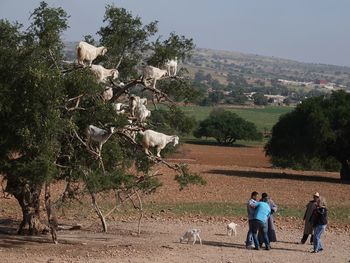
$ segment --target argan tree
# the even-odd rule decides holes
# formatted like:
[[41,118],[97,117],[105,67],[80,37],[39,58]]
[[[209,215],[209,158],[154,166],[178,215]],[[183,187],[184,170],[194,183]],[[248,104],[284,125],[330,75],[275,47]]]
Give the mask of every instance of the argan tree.
[[[74,67],[70,69],[63,68],[63,45],[60,35],[68,27],[67,20],[68,16],[62,8],[52,8],[42,1],[31,15],[31,26],[26,30],[22,30],[21,24],[0,20],[0,120],[1,124],[0,141],[0,172],[7,182],[5,191],[15,197],[22,208],[23,218],[18,233],[36,234],[48,230],[47,226],[40,221],[40,195],[45,190],[45,201],[51,232],[54,226],[50,196],[50,184],[61,180],[65,181],[66,186],[60,200],[67,195],[74,196],[77,190],[70,186],[72,182],[83,182],[85,186],[84,192],[89,193],[94,207],[103,224],[104,231],[107,231],[106,217],[97,202],[96,195],[103,192],[114,191],[117,197],[122,192],[128,197],[136,196],[140,201],[140,194],[154,191],[160,184],[157,178],[157,173],[152,173],[152,166],[156,163],[161,163],[176,171],[180,187],[184,187],[187,183],[203,183],[200,177],[191,174],[184,164],[168,164],[162,159],[146,155],[141,146],[126,133],[127,115],[116,115],[110,102],[103,100],[101,95],[105,88],[104,84],[98,83],[88,68]],[[127,84],[122,88],[110,83],[116,92],[113,101],[118,101],[125,93],[132,92],[134,88],[145,89],[152,94],[157,92],[157,102],[161,101],[171,107],[176,106],[172,103],[178,96],[176,92],[169,96],[161,90],[148,90],[138,78],[136,67],[153,58],[160,58],[157,63],[170,58],[180,46],[179,53],[184,52],[182,58],[193,49],[193,41],[171,34],[171,47],[164,44],[164,49],[159,49],[160,41],[152,42],[148,39],[157,32],[157,21],[144,26],[139,17],[134,17],[124,9],[107,5],[104,23],[98,33],[102,37],[98,42],[108,47],[108,56],[99,58],[99,62],[108,67],[119,67],[122,80]],[[99,152],[89,145],[86,138],[86,127],[91,124],[106,130],[113,126],[116,131],[103,146],[103,150]],[[169,126],[179,131],[185,130],[177,123]],[[182,77],[160,80],[173,82],[182,81]],[[136,174],[129,168],[133,166],[138,170]],[[186,44],[186,48],[181,49],[183,40]],[[172,110],[174,115],[182,112]],[[186,86],[190,94],[190,86]],[[136,126],[135,130],[143,128]]]
[[340,178],[343,180],[350,180],[350,170],[349,166],[350,154],[350,94],[343,91],[334,92],[329,96],[321,96],[308,99],[296,107],[294,111],[282,116],[273,128],[271,138],[265,147],[266,154],[271,157],[272,162],[277,166],[284,167],[299,167],[305,169],[322,169],[333,170],[340,166]]
[[256,127],[254,124],[243,119],[236,114],[232,112],[221,109],[214,109],[210,114],[208,118],[200,122],[199,126],[194,132],[194,136],[198,138],[203,137],[212,137],[216,139],[219,144],[224,144],[228,145],[232,144],[238,140],[262,140],[262,134],[258,132]]
[[1,70],[0,81],[0,108],[1,130],[0,149],[1,172],[5,174],[7,181],[6,191],[14,196],[18,201],[22,209],[23,219],[19,229],[20,234],[27,229],[30,234],[36,234],[46,228],[39,220],[40,204],[39,199],[44,183],[57,175],[59,168],[55,165],[60,149],[60,136],[65,133],[67,123],[65,119],[61,118],[61,112],[59,107],[63,102],[64,88],[59,67],[54,66],[62,59],[61,52],[63,45],[60,39],[60,35],[67,27],[67,14],[60,8],[54,9],[48,8],[46,3],[42,2],[39,7],[35,9],[31,16],[32,22],[28,30],[24,33],[20,32],[20,24],[11,24],[5,20],[0,21],[1,32],[0,57]]

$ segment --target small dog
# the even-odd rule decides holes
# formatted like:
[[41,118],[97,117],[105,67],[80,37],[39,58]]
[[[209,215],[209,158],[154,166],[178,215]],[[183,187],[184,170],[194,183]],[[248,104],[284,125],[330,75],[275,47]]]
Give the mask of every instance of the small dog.
[[201,245],[202,245],[202,241],[199,235],[199,233],[202,231],[199,229],[191,229],[186,232],[185,233],[180,239],[180,243],[183,243],[181,242],[187,239],[187,243],[189,243],[192,238],[193,240],[193,246],[196,242],[198,237],[200,244]]
[[237,233],[236,230],[237,224],[232,222],[228,224],[227,227],[227,234],[228,236],[232,236],[233,232],[236,237]]

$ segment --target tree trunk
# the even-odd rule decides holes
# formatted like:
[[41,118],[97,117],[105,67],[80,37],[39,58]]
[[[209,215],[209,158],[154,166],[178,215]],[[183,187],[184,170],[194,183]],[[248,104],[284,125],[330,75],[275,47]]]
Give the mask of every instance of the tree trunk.
[[31,187],[26,183],[11,182],[11,180],[9,180],[6,188],[6,192],[13,194],[19,203],[22,210],[23,218],[18,230],[18,234],[23,234],[36,235],[42,233],[46,233],[49,231],[48,227],[40,222],[40,200],[41,186],[33,186]]
[[97,214],[101,221],[103,229],[103,232],[107,233],[107,224],[104,216],[102,212],[97,203],[95,194],[91,192],[90,193],[92,199],[92,203],[95,210]]
[[341,164],[342,166],[340,172],[340,179],[343,181],[350,181],[350,171],[349,162],[347,160],[343,160],[342,162],[341,160]]

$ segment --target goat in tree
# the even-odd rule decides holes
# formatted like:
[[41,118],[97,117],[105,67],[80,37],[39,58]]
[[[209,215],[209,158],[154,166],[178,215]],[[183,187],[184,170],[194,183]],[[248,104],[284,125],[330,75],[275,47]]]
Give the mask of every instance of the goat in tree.
[[176,56],[175,59],[167,60],[165,64],[167,71],[168,76],[176,76],[177,72],[177,67],[178,63],[177,58]]
[[91,147],[92,142],[97,142],[98,144],[97,152],[100,156],[101,155],[102,149],[103,144],[106,142],[115,131],[115,127],[111,127],[107,130],[102,129],[97,127],[93,125],[89,125],[86,131],[87,139],[87,146],[91,148],[89,149],[93,149]]
[[157,151],[157,157],[161,157],[160,154],[161,150],[165,148],[165,147],[168,143],[172,142],[175,147],[179,142],[179,137],[175,135],[171,135],[171,136],[151,130],[147,130],[143,131],[138,132],[143,136],[142,140],[142,144],[146,154],[150,156],[149,148],[152,147],[156,147]]
[[107,48],[103,47],[104,46],[98,47],[96,47],[90,44],[83,41],[80,41],[77,47],[77,56],[78,64],[85,66],[83,61],[87,61],[89,64],[90,67],[92,65],[92,61],[96,59],[99,55],[105,55],[106,51],[107,53]]
[[135,116],[135,112],[136,108],[140,106],[141,105],[147,105],[147,98],[140,98],[140,97],[135,95],[131,95],[129,99],[129,105],[131,116],[133,117]]
[[168,75],[168,71],[151,66],[147,65],[143,70],[143,74],[142,81],[143,81],[145,86],[148,87],[152,86],[153,89],[155,89],[156,84],[157,80],[158,80],[164,76]]
[[108,77],[112,77],[113,80],[118,78],[119,74],[118,70],[116,69],[107,69],[100,65],[91,65],[91,70],[96,77],[99,83],[100,82],[106,82]]

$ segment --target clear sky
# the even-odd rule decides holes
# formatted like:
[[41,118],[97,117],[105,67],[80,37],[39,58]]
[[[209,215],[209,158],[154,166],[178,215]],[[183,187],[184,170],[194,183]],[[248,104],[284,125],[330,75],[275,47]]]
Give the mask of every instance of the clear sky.
[[[73,41],[81,40],[83,35],[89,34],[94,35],[103,24],[102,21],[106,4],[113,4],[131,11],[133,15],[139,15],[145,23],[155,20],[159,20],[159,33],[165,37],[171,32],[193,38],[197,47],[210,48],[286,58],[307,62],[321,63],[350,66],[350,0],[208,0],[99,0],[47,0],[50,6],[61,6],[71,16],[69,21],[70,29],[65,32],[64,39]],[[29,15],[39,4],[40,0],[0,0],[0,18],[6,18],[11,21],[17,20],[27,26]]]

